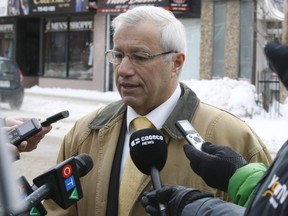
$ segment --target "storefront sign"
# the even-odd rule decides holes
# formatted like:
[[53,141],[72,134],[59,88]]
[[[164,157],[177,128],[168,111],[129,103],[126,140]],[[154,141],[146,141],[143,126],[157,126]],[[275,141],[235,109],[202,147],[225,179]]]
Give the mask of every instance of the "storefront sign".
[[[92,30],[93,28],[93,22],[91,21],[71,21],[69,25],[70,29],[70,30],[75,31],[79,31]],[[65,31],[67,30],[68,24],[67,22],[48,22],[46,25],[46,32],[59,31]]]
[[3,16],[23,16],[35,14],[50,14],[60,12],[58,13],[88,12],[89,8],[88,7],[88,0],[12,0],[14,1],[8,0],[0,0],[0,17]]
[[67,22],[48,22],[46,25],[46,31],[60,31],[67,30]]
[[12,24],[0,24],[0,32],[3,33],[12,33],[14,30],[14,25]]
[[93,28],[93,22],[91,21],[72,21],[74,22],[70,22],[70,30],[82,30],[80,31],[87,30],[92,30]]
[[189,0],[98,0],[98,7],[97,12],[106,13],[121,13],[127,11],[127,10],[137,6],[145,5],[149,5],[163,7],[169,10],[174,11],[179,11],[188,12],[190,11]]
[[181,11],[186,12],[190,11],[189,5],[188,4],[189,0],[171,0],[170,3],[171,4],[167,6],[169,7],[164,7],[167,9],[171,11]]
[[41,0],[33,0],[31,1],[30,2],[31,12],[32,14],[37,13],[66,12],[80,12],[87,11],[88,9],[88,0]]
[[0,3],[0,17],[5,16],[7,16],[8,9],[7,11],[8,0],[1,0]]

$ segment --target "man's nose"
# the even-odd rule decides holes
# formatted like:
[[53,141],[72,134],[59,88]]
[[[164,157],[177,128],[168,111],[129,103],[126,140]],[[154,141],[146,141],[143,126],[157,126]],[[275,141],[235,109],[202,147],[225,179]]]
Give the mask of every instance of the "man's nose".
[[121,76],[125,76],[132,75],[134,72],[134,66],[130,60],[128,56],[125,56],[122,60],[120,64],[116,68],[116,72]]

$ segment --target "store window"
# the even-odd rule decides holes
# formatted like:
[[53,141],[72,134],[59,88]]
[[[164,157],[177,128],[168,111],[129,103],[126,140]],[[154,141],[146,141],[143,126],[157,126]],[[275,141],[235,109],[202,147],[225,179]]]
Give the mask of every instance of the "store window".
[[14,48],[15,44],[14,33],[14,25],[12,24],[0,24],[0,56],[10,58],[14,58]]
[[214,17],[213,22],[214,20],[213,35],[213,51],[212,70],[212,74],[213,78],[220,78],[224,77],[225,67],[225,43],[226,37],[225,39],[226,25],[226,1],[224,2],[214,2]]
[[92,21],[86,21],[72,20],[70,23],[70,30],[69,37],[70,41],[69,56],[70,56],[69,61],[69,78],[84,79],[92,79],[93,75],[93,30],[92,32],[93,25]]
[[44,76],[53,77],[66,77],[67,71],[66,64],[67,60],[66,56],[67,44],[67,36],[68,30],[67,26],[68,24],[67,20],[63,19],[58,19],[60,20],[47,20],[45,31],[45,58],[44,62],[45,66],[44,71]]
[[51,77],[58,77],[76,79],[92,79],[93,75],[93,24],[92,19],[82,18],[74,19],[69,19],[47,20],[46,24],[45,37],[45,61],[44,76]]
[[185,63],[182,70],[180,77],[181,80],[199,79],[200,77],[200,40],[201,36],[200,23],[200,19],[190,18],[186,18],[184,19],[180,19],[186,30],[187,46],[188,47],[185,59]]

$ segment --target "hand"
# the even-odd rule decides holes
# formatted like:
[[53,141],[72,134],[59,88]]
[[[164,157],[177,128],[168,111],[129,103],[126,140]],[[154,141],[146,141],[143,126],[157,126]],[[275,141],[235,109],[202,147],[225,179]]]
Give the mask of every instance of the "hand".
[[[7,147],[14,160],[16,160],[20,158],[20,154],[18,153],[20,153],[16,146],[12,145],[11,143],[7,143]],[[4,132],[8,133],[7,132],[15,128],[16,126],[17,128],[16,124],[15,126],[9,127],[3,127],[4,131]]]
[[7,146],[8,150],[12,157],[12,160],[16,160],[20,159],[20,153],[17,148],[16,146],[12,145],[9,143],[7,143]]
[[52,128],[51,124],[50,126],[42,127],[41,131],[31,137],[25,141],[21,142],[22,143],[18,146],[17,147],[20,153],[21,152],[29,152],[37,148],[37,147],[40,142],[45,136]]
[[213,144],[209,142],[205,142],[202,146],[202,151],[197,150],[194,146],[187,144],[184,145],[184,151],[187,157],[190,161],[190,165],[194,172],[200,176],[201,176],[204,181],[211,187],[219,189],[226,192],[228,188],[228,184],[230,179],[237,169],[247,164],[246,160],[239,154],[234,151],[230,148],[225,146],[217,145]]
[[19,125],[23,123],[23,122],[28,120],[30,118],[24,117],[6,117],[5,120],[5,126],[10,127],[17,125]]
[[[24,141],[21,142],[20,145],[17,146],[18,152],[18,156],[19,154],[19,152],[29,152],[37,148],[38,143],[42,140],[47,133],[52,129],[52,126],[50,124],[49,126],[43,127],[42,127],[41,131],[34,135],[28,139]],[[4,127],[4,130],[8,132],[9,131],[13,129],[22,122],[23,123],[22,121],[14,119],[16,121],[12,121],[16,124],[14,126],[10,127]],[[17,123],[15,122],[20,121]],[[10,123],[12,122],[11,120]],[[13,152],[15,151],[14,149]],[[6,121],[7,123],[7,120]]]
[[194,189],[188,189],[182,186],[171,186],[167,185],[158,190],[151,190],[143,194],[141,198],[141,203],[145,209],[146,212],[153,216],[160,216],[159,207],[159,203],[166,204],[166,211],[167,215],[172,216],[180,216],[184,207],[189,203],[201,198],[206,197],[212,197],[213,195],[209,193],[204,192]]

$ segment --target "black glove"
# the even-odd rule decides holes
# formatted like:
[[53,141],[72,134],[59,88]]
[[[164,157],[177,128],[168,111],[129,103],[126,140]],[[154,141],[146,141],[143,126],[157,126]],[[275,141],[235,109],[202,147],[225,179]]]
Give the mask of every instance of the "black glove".
[[202,192],[198,190],[194,189],[188,189],[182,186],[172,186],[164,185],[161,189],[155,190],[151,190],[143,194],[141,198],[141,202],[146,212],[153,216],[159,216],[160,214],[159,207],[159,203],[166,204],[166,216],[180,216],[184,207],[189,203],[204,197],[214,197],[211,193]]
[[184,150],[187,157],[190,161],[190,165],[194,172],[200,176],[201,176],[204,181],[211,187],[219,189],[223,191],[227,192],[229,180],[237,169],[247,164],[246,160],[239,154],[230,148],[225,146],[217,145],[213,144],[209,142],[205,142],[202,146],[202,151],[197,150],[194,146],[187,144],[184,145]]

